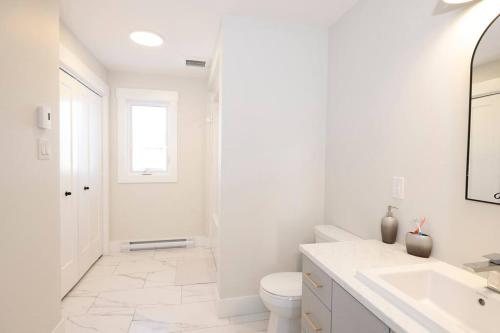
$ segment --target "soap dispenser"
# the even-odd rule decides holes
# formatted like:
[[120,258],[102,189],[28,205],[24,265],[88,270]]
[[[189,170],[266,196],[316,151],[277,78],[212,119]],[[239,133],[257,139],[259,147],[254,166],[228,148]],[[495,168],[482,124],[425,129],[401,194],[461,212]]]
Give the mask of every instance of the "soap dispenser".
[[382,240],[384,243],[391,244],[395,243],[397,235],[398,225],[398,220],[394,217],[393,213],[393,209],[397,209],[397,207],[392,206],[388,206],[388,210],[386,216],[382,218],[381,224],[381,228]]

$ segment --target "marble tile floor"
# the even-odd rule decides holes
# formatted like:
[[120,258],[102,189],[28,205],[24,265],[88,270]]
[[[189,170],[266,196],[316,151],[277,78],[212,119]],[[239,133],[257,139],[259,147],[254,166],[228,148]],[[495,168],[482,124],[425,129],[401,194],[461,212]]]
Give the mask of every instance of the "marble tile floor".
[[243,333],[266,332],[268,313],[264,313],[238,317],[217,318],[215,307],[216,292],[215,277],[216,270],[211,249],[199,248],[157,250],[123,253],[101,257],[75,287],[62,301],[62,309],[65,322],[66,333],[176,333],[180,332],[203,333]]

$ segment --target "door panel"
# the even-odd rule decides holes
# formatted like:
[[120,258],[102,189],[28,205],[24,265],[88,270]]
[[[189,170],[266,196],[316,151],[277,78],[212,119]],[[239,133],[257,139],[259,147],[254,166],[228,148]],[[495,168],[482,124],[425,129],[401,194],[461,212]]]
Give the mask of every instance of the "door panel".
[[79,106],[76,117],[78,121],[75,131],[78,136],[78,145],[76,149],[78,152],[78,194],[78,247],[80,263],[80,274],[83,275],[91,265],[90,229],[90,199],[87,191],[84,191],[84,187],[87,187],[89,183],[89,111],[90,107],[89,98],[85,87],[79,86],[78,102]]
[[72,82],[68,81],[68,76],[61,72],[60,79],[60,193],[61,231],[60,235],[61,239],[61,289],[62,295],[66,294],[77,281],[78,271],[77,230],[77,221],[75,193],[75,189],[73,175],[76,170],[76,166],[74,162],[73,149],[72,124],[73,120],[72,113]]
[[92,250],[91,255],[91,262],[97,260],[102,253],[102,211],[101,207],[102,175],[102,122],[101,118],[102,100],[99,96],[91,93],[90,99],[89,118],[89,180],[87,192],[89,199],[89,226],[90,246]]
[[[61,191],[61,253],[62,293],[63,297],[71,289],[102,253],[101,238],[101,167],[102,159],[101,98],[69,75],[61,71],[60,76],[60,117],[61,159],[60,163]],[[67,192],[72,192],[69,196],[63,194]]]

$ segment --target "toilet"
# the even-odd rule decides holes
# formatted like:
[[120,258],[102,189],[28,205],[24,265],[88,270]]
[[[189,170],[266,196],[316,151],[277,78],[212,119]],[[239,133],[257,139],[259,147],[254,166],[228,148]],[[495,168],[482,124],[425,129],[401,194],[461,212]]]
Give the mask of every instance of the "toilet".
[[[281,272],[268,275],[261,279],[260,284],[260,296],[263,303],[270,312],[270,316],[267,333],[301,333],[301,309],[302,287],[302,272]],[[337,227],[330,225],[319,225],[314,227],[316,243],[350,241],[362,239]]]

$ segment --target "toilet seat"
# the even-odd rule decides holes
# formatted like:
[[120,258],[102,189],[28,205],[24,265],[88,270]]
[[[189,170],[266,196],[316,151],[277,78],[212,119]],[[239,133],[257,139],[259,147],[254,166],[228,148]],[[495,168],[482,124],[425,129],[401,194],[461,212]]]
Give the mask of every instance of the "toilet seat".
[[302,273],[298,272],[281,272],[268,275],[263,278],[260,283],[261,289],[269,297],[286,300],[292,301],[296,300],[300,300],[302,296]]
[[[260,296],[263,303],[270,312],[270,316],[267,331],[267,333],[301,333],[301,327],[302,272],[286,272],[284,273],[275,273],[264,277],[260,282]],[[358,237],[332,225],[326,226],[315,226],[315,239],[317,243],[322,242],[337,242],[358,239]]]
[[301,321],[302,278],[302,273],[298,272],[284,272],[271,274],[261,279],[260,286],[260,297],[266,307],[270,312],[270,316],[268,326],[267,333],[300,333]]

